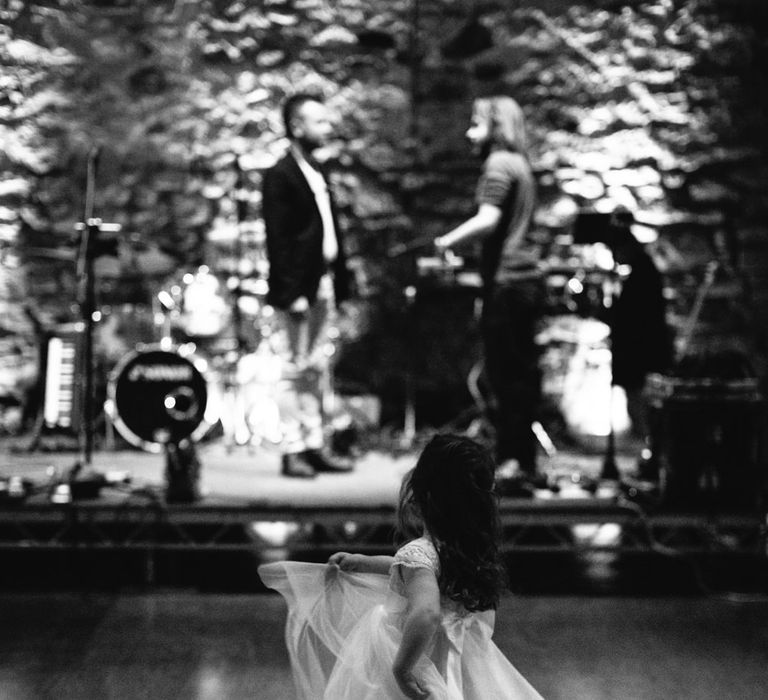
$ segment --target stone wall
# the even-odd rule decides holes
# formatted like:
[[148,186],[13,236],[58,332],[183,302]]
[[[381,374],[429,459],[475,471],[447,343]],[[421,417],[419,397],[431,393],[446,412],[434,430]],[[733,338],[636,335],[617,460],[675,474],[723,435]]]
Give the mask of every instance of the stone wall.
[[[768,318],[766,108],[761,69],[766,54],[766,13],[759,0],[632,0],[471,2],[467,0],[181,0],[160,2],[119,0],[9,1],[0,12],[0,240],[7,270],[19,262],[28,293],[48,319],[75,313],[74,223],[83,218],[85,169],[89,150],[101,146],[94,214],[122,225],[115,256],[97,262],[103,303],[144,304],[178,272],[205,263],[231,271],[233,256],[245,253],[260,270],[259,177],[284,148],[278,108],[285,95],[300,89],[321,90],[341,116],[339,140],[329,156],[365,302],[368,334],[358,331],[344,370],[349,382],[396,395],[413,346],[404,334],[404,289],[413,279],[413,256],[388,257],[395,246],[442,233],[473,212],[472,193],[478,169],[462,138],[473,96],[501,90],[519,100],[528,118],[540,197],[537,225],[542,234],[562,234],[561,205],[565,198],[584,210],[610,211],[618,205],[630,207],[650,238],[657,261],[667,275],[672,323],[680,335],[713,260],[719,262],[691,346],[698,354],[729,352],[748,355],[761,374]],[[455,301],[433,299],[431,339],[441,332],[452,341],[419,356],[421,388],[462,387],[472,355],[471,303],[461,297],[459,319],[444,310]]]

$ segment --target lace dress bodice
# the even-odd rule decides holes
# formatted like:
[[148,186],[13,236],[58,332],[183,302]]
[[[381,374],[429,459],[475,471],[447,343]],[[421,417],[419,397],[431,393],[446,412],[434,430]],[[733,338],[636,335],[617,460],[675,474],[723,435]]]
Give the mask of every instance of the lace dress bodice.
[[439,575],[440,566],[438,552],[429,537],[423,536],[407,543],[398,549],[395,555],[394,560],[390,568],[390,588],[395,592],[401,595],[405,594],[402,568],[412,569],[419,568],[425,568],[433,572],[437,579]]

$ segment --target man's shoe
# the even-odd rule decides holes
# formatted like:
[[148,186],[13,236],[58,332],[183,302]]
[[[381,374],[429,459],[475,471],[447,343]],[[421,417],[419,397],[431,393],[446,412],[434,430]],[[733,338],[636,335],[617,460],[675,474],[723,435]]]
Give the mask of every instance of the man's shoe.
[[549,481],[546,476],[536,471],[529,471],[523,470],[522,473],[525,480],[535,489],[546,489],[550,487]]
[[324,453],[320,450],[311,449],[304,452],[302,455],[315,471],[320,472],[344,473],[352,471],[354,466],[351,460],[342,459],[338,457],[332,457]]
[[504,476],[506,475],[497,476],[495,480],[495,491],[500,497],[517,498],[533,498],[535,495],[535,490],[519,473],[513,476]]
[[295,453],[293,454],[283,454],[282,459],[282,467],[281,472],[283,476],[299,478],[313,478],[317,475],[315,469],[305,457],[306,453]]

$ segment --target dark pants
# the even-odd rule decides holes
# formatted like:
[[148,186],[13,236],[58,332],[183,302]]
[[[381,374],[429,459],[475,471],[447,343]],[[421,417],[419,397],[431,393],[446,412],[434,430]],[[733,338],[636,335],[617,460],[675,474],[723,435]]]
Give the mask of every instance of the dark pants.
[[493,421],[496,433],[496,456],[499,463],[512,458],[518,460],[521,469],[528,474],[536,473],[537,441],[531,425],[537,418],[541,392],[541,372],[539,366],[539,350],[534,340],[544,304],[544,288],[542,279],[535,278],[505,283],[490,290],[485,295],[481,325],[484,345],[486,373],[495,402]]

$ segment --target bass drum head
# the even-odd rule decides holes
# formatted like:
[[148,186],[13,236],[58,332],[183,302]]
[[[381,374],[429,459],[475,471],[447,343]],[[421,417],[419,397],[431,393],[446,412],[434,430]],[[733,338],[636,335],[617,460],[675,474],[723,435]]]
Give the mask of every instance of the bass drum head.
[[203,436],[209,427],[204,421],[208,400],[207,382],[198,365],[202,366],[201,361],[166,350],[149,348],[133,352],[114,368],[108,387],[107,410],[118,432],[131,444],[152,452],[161,452],[164,444],[170,442],[178,444],[182,440],[188,438],[195,440]]

